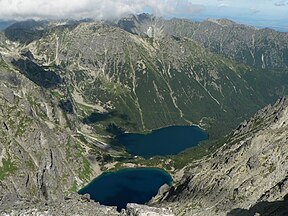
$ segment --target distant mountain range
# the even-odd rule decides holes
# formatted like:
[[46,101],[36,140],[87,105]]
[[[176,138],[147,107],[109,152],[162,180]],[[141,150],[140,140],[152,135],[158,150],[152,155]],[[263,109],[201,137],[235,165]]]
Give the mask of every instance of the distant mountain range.
[[145,29],[149,25],[162,29],[162,31],[169,35],[173,35],[179,37],[184,37],[192,39],[211,51],[242,63],[247,64],[261,68],[287,68],[288,62],[287,49],[288,33],[276,31],[268,28],[262,29],[258,29],[252,26],[247,26],[239,24],[227,19],[211,19],[201,22],[193,22],[189,20],[181,19],[175,19],[167,20],[155,17],[148,14],[143,14],[138,16],[133,16],[120,21],[120,27],[122,26],[130,32],[137,32]]
[[2,30],[8,27],[14,23],[16,22],[14,21],[1,21],[0,19],[0,30]]

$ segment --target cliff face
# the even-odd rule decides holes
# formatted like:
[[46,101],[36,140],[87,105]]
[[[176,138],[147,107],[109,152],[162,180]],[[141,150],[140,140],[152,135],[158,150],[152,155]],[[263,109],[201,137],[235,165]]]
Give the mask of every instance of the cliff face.
[[187,166],[185,170],[185,175],[179,184],[167,194],[163,205],[167,205],[176,210],[176,215],[253,215],[258,212],[262,215],[286,215],[288,211],[284,197],[288,194],[288,164],[287,159],[288,155],[287,151],[288,145],[288,103],[287,99],[283,98],[276,102],[273,106],[269,106],[257,112],[254,117],[247,121],[243,122],[229,139],[226,144],[210,156]]
[[[88,182],[92,176],[100,173],[90,166],[93,162],[89,162],[87,158],[89,149],[77,136],[76,132],[68,122],[73,120],[73,117],[66,113],[59,105],[59,100],[48,91],[28,79],[22,74],[10,63],[12,58],[21,57],[13,44],[9,42],[3,44],[0,56],[0,124],[0,194],[15,193],[23,197],[28,197],[32,199],[54,200],[62,197],[71,190],[75,190]],[[46,77],[40,76],[39,79],[45,81]],[[94,168],[98,166],[94,160]]]

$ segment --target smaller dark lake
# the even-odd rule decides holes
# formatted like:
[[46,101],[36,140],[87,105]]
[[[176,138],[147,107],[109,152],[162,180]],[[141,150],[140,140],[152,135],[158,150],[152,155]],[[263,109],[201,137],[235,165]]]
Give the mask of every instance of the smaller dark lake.
[[117,206],[117,210],[119,211],[123,208],[126,208],[127,203],[134,203],[143,204],[149,201],[152,197],[156,195],[159,189],[163,184],[168,184],[170,187],[173,181],[171,176],[166,172],[160,169],[156,168],[126,168],[128,169],[123,169],[116,172],[110,172],[104,173],[95,179],[85,187],[79,191],[79,194],[84,194],[88,193],[92,199],[104,205],[113,206]]
[[208,135],[205,131],[200,128],[196,126],[173,126],[169,127],[163,128],[155,130],[148,134],[132,134],[128,133],[120,135],[116,137],[117,141],[118,142],[125,146],[127,152],[133,155],[137,155],[141,156],[145,158],[149,158],[153,156],[158,156],[175,155],[188,148],[193,147],[198,145],[200,141],[208,139]]

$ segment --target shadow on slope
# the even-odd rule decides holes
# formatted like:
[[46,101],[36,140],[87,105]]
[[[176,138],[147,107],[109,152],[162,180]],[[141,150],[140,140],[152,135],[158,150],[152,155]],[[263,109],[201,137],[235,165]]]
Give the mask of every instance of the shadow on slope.
[[48,70],[47,71],[43,69],[43,68],[32,61],[31,61],[27,59],[23,60],[24,59],[20,59],[18,60],[14,60],[13,59],[12,64],[20,70],[22,74],[23,74],[29,79],[39,86],[43,87],[44,88],[54,88],[58,85],[62,83],[62,80],[60,76],[52,71]]
[[5,29],[5,35],[9,40],[14,41],[18,41],[21,43],[27,43],[27,44],[33,41],[34,40],[40,39],[44,35],[45,31],[46,30],[44,30],[49,23],[48,21],[42,21],[26,20],[28,21],[17,22],[13,24]]
[[266,216],[287,216],[288,214],[288,205],[287,194],[286,196],[286,200],[282,201],[267,202],[267,201],[260,202],[253,206],[248,210],[247,209],[243,209],[237,208],[239,209],[234,209],[227,214],[227,216],[253,216],[257,215]]

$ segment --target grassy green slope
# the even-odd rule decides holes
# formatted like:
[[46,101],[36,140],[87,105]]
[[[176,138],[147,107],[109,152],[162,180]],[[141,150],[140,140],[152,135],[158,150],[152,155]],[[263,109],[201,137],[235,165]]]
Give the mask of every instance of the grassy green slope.
[[199,124],[208,131],[212,139],[217,138],[227,133],[244,119],[249,117],[257,110],[267,104],[272,102],[281,95],[285,94],[288,79],[285,71],[277,71],[256,69],[252,67],[235,63],[216,54],[211,53],[191,40],[171,37],[149,38],[133,35],[120,29],[102,24],[96,23],[83,23],[73,29],[64,28],[52,31],[45,37],[28,45],[40,64],[46,64],[53,68],[56,64],[62,75],[70,85],[71,95],[77,101],[74,93],[75,89],[83,98],[84,102],[92,105],[98,103],[107,110],[114,113],[110,117],[95,123],[95,128],[103,128],[112,122],[128,131],[140,132],[173,124],[188,124],[192,123]]

